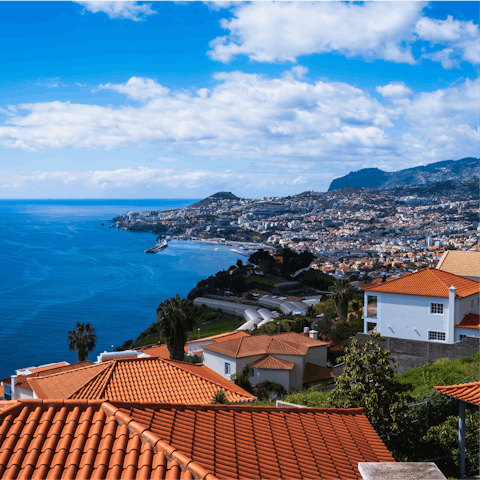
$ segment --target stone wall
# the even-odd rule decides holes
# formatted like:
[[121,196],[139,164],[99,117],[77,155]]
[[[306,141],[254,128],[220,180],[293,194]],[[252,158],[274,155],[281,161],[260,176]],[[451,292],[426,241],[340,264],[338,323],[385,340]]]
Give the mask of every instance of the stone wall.
[[[451,344],[436,342],[402,339],[390,337],[383,337],[386,339],[377,343],[383,349],[390,350],[394,359],[399,366],[397,370],[400,373],[410,369],[426,361],[434,361],[440,358],[445,358],[454,359],[471,355],[479,351],[479,338],[471,337],[467,337],[455,343]],[[350,344],[353,337],[359,342],[360,346],[364,346],[367,341],[371,339],[370,335],[358,332],[355,336],[350,338]]]

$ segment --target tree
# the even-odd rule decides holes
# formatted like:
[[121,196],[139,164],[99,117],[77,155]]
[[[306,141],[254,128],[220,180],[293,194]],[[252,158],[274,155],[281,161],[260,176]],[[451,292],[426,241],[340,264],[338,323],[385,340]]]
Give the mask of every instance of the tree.
[[69,350],[72,351],[77,351],[77,361],[84,361],[95,348],[97,339],[95,330],[90,323],[85,323],[77,322],[76,326],[77,330],[71,330],[68,332]]
[[256,395],[259,400],[273,400],[279,398],[283,398],[287,393],[284,387],[280,384],[276,382],[266,380],[256,385]]
[[162,302],[157,309],[157,323],[160,330],[165,339],[170,355],[170,359],[184,361],[184,347],[186,343],[189,331],[192,331],[196,324],[195,319],[195,308],[192,301],[183,298],[182,300],[178,294],[176,296]]
[[243,370],[241,374],[235,374],[231,375],[231,380],[237,385],[243,389],[250,393],[253,393],[253,387],[250,381],[251,370],[249,366],[247,365],[246,365]]
[[408,436],[411,426],[408,411],[408,403],[410,396],[406,393],[412,388],[411,384],[401,383],[397,380],[395,370],[391,364],[393,360],[389,350],[383,350],[377,345],[377,341],[384,339],[377,333],[371,333],[372,339],[366,342],[364,347],[360,347],[357,340],[353,338],[351,348],[347,348],[343,358],[345,362],[343,374],[336,379],[336,387],[331,393],[329,399],[331,405],[340,408],[350,408],[363,407],[365,414],[376,431],[390,450],[394,450],[396,445]]
[[332,296],[335,302],[338,317],[343,318],[347,316],[348,310],[348,302],[353,299],[354,294],[354,290],[347,279],[339,279],[334,282],[334,284],[328,288],[333,293]]

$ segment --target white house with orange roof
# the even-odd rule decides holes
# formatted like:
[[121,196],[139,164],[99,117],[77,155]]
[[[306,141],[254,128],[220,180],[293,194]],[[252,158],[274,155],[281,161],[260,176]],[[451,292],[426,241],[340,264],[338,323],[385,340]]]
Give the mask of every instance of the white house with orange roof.
[[364,333],[374,330],[387,337],[448,343],[454,343],[466,336],[480,336],[479,321],[479,282],[477,281],[432,268],[427,268],[373,286],[364,286]]
[[302,390],[304,384],[311,384],[331,377],[331,369],[326,368],[327,364],[327,342],[320,341],[316,337],[317,332],[313,331],[305,334],[292,332],[268,335],[268,334],[248,336],[219,343],[219,342],[203,346],[204,364],[229,380],[233,374],[241,374],[246,366],[250,367],[251,375],[251,382],[253,386],[266,380],[280,383],[288,393],[294,390]]

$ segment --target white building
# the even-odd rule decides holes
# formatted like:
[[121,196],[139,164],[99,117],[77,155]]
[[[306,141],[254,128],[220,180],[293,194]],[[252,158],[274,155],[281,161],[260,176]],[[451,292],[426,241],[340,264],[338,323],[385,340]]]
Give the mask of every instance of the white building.
[[[242,373],[246,365],[251,368],[251,382],[253,386],[266,380],[277,382],[284,386],[287,392],[294,390],[302,390],[303,384],[311,382],[314,376],[317,381],[331,377],[331,369],[327,369],[327,342],[319,341],[316,337],[318,332],[312,331],[305,334],[291,332],[272,335],[256,335],[203,346],[204,364],[229,380],[233,374]],[[309,378],[304,378],[307,369]]]
[[475,336],[480,337],[479,322],[479,282],[436,269],[428,268],[380,284],[364,287],[364,334],[374,329],[383,336],[388,337],[448,343],[454,343],[466,336]]

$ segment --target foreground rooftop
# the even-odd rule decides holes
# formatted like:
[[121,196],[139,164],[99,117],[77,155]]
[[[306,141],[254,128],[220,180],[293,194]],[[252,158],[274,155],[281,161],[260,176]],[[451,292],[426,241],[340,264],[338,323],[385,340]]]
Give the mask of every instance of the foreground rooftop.
[[394,462],[393,458],[368,421],[361,409],[330,409],[209,405],[179,405],[152,403],[134,403],[97,400],[21,400],[11,402],[0,414],[0,478],[14,479],[18,478],[181,479],[308,479],[352,479],[361,477],[358,468],[358,462]]

